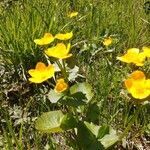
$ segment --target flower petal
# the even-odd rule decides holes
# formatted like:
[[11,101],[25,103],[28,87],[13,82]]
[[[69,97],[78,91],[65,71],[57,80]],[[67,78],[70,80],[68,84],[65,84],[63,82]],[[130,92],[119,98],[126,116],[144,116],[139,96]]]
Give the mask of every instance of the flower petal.
[[68,87],[68,85],[69,84],[65,83],[64,79],[60,78],[62,79],[57,80],[57,82],[55,88],[56,93],[57,92],[61,92],[65,91]]
[[150,57],[150,47],[143,47],[142,50],[143,50],[143,54],[147,57]]
[[70,33],[62,34],[60,33],[55,35],[55,38],[61,40],[67,40],[72,38],[73,34],[73,32],[68,32]]
[[133,72],[130,76],[130,78],[132,78],[134,80],[145,80],[145,78],[146,78],[144,73],[141,71],[137,70]]
[[72,56],[72,54],[68,54],[68,53],[70,50],[70,42],[67,46],[67,49],[65,45],[65,44],[62,43],[58,43],[55,47],[49,48],[46,50],[45,51],[46,54],[51,57],[59,58],[60,59],[64,59]]
[[54,41],[54,39],[53,35],[49,33],[45,33],[44,35],[45,36],[40,39],[35,39],[34,42],[38,45],[45,45],[49,44]]
[[70,18],[75,17],[78,15],[78,12],[72,12],[68,14],[69,19]]
[[35,68],[36,69],[31,69],[27,72],[31,75],[31,78],[29,78],[29,81],[36,83],[40,83],[54,76],[55,70],[53,65],[46,66],[44,63],[40,62],[38,62]]

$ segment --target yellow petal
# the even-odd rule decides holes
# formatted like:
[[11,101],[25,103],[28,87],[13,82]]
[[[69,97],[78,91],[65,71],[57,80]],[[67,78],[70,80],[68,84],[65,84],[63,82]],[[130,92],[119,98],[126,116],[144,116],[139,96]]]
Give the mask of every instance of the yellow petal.
[[103,45],[108,46],[112,43],[112,38],[110,37],[106,38],[105,38],[103,42]]
[[38,71],[34,69],[30,69],[28,72],[32,77],[36,77],[41,76],[39,71]]
[[119,60],[126,63],[131,63],[132,62],[130,58],[129,60],[127,55],[123,55],[125,56],[117,57],[117,60]]
[[54,41],[54,39],[53,35],[49,33],[45,33],[44,35],[45,36],[40,39],[35,39],[34,42],[38,45],[45,45],[49,44]]
[[75,17],[78,15],[78,12],[72,12],[68,14],[69,19],[70,18]]
[[146,88],[150,90],[150,79],[147,79],[145,82],[145,84]]
[[[150,91],[144,88],[137,87],[135,88],[136,87],[132,88],[131,93],[132,96],[137,99],[144,99],[150,95]],[[140,86],[140,85],[139,84],[139,86]]]
[[49,65],[46,70],[47,75],[50,79],[53,75],[54,76],[55,69],[53,65]]
[[59,79],[59,81],[58,79],[55,87],[55,91],[58,92],[62,92],[65,91],[68,87],[68,85],[69,84],[65,83],[64,79]]
[[142,50],[143,50],[143,54],[147,57],[150,57],[150,47],[143,47]]
[[40,62],[38,62],[35,68],[37,70],[43,70],[47,67],[46,66],[44,63]]
[[27,72],[31,75],[31,78],[29,78],[29,81],[36,83],[40,83],[54,76],[54,74],[55,70],[53,65],[49,65],[47,66],[43,63],[42,62],[38,62],[35,68],[36,69],[31,69]]
[[68,32],[70,33],[62,34],[60,33],[55,35],[55,38],[61,40],[67,40],[72,38],[73,34],[73,32]]
[[144,64],[145,56],[141,53],[139,53],[139,49],[135,48],[130,48],[132,49],[128,49],[127,53],[120,57],[117,57],[118,60],[128,63],[133,63],[138,66],[143,66]]
[[64,59],[72,56],[72,54],[68,54],[68,53],[70,50],[70,44],[67,45],[67,49],[66,47],[63,43],[59,43],[54,47],[50,48],[45,51],[45,52],[48,56],[57,58],[62,59]]
[[146,78],[144,73],[141,71],[137,70],[133,72],[130,76],[130,78],[132,78],[134,80],[145,80],[145,78]]
[[127,89],[130,89],[131,88],[133,84],[133,80],[131,79],[126,79],[124,82]]
[[127,53],[130,54],[138,54],[139,53],[139,49],[137,48],[131,48],[127,50]]
[[139,99],[144,99],[150,95],[150,79],[146,80],[145,78],[146,78],[143,72],[138,70],[136,71],[135,71],[131,74],[129,78],[124,81],[126,82],[124,82],[126,87],[128,91],[134,98]]
[[35,83],[41,83],[45,81],[46,80],[48,79],[46,78],[42,77],[44,78],[29,78],[29,81]]

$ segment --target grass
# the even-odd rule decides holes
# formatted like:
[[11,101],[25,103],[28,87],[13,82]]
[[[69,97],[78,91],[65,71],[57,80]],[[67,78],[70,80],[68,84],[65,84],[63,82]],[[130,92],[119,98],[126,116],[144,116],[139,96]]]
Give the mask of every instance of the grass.
[[[0,52],[1,84],[0,91],[1,103],[0,112],[1,116],[0,133],[0,148],[8,150],[18,149],[35,149],[39,150],[48,148],[51,149],[78,149],[76,144],[70,133],[43,135],[39,134],[34,128],[34,121],[39,114],[50,110],[54,110],[62,106],[50,103],[44,95],[47,89],[48,84],[40,85],[35,85],[29,84],[27,80],[28,76],[27,70],[35,66],[36,62],[41,61],[47,61],[40,48],[34,44],[33,40],[42,36],[46,32],[50,32],[54,35],[59,32],[67,32],[72,30],[74,34],[72,51],[77,58],[76,62],[81,69],[81,73],[86,76],[87,81],[92,84],[95,95],[90,109],[96,112],[94,116],[89,116],[88,120],[98,124],[109,124],[120,132],[129,129],[129,133],[126,133],[127,147],[131,144],[128,139],[134,142],[133,147],[138,150],[137,140],[141,145],[140,137],[148,138],[149,113],[149,104],[145,105],[141,111],[138,118],[135,119],[134,126],[128,126],[133,116],[137,109],[132,102],[127,101],[126,93],[122,92],[123,84],[123,80],[131,70],[127,65],[120,65],[120,62],[116,61],[116,57],[130,47],[141,47],[150,43],[149,33],[150,29],[149,14],[146,14],[143,8],[145,0],[100,0],[102,1],[94,0],[64,0],[66,1],[55,0],[51,1],[47,0],[37,0],[33,1],[27,0],[21,0],[19,1],[2,1],[0,7]],[[117,42],[111,47],[113,51],[105,54],[105,49],[99,51],[93,55],[93,52],[97,51],[102,44],[103,37],[111,35]],[[79,17],[71,19],[67,17],[67,13],[74,10],[79,11]],[[117,149],[122,144],[118,144],[117,146],[111,149]],[[149,69],[147,73],[149,77]]]

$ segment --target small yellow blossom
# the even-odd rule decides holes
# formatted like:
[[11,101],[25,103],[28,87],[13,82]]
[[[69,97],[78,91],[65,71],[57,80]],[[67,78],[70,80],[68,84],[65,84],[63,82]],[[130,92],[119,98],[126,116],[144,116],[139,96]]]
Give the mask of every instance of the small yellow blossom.
[[78,12],[72,12],[68,14],[68,17],[71,18],[76,17],[78,14]]
[[141,71],[137,71],[139,70],[135,71],[129,76],[129,78],[124,81],[126,87],[128,91],[134,98],[139,99],[144,99],[150,95],[150,79],[148,79],[146,80],[144,73]]
[[36,69],[31,69],[27,72],[33,77],[29,78],[29,81],[36,83],[41,83],[46,80],[54,76],[54,71],[55,73],[54,67],[53,65],[49,65],[47,66],[43,63],[42,62],[38,62],[35,68]]
[[60,33],[55,35],[55,38],[61,40],[67,40],[72,38],[73,34],[73,32],[71,32],[64,34]]
[[35,39],[34,42],[38,45],[45,45],[49,44],[54,41],[54,39],[53,35],[49,33],[45,33],[44,35],[45,36],[40,39]]
[[144,64],[145,56],[142,52],[140,53],[138,48],[130,48],[132,49],[128,49],[126,54],[120,57],[117,57],[118,60],[128,63],[133,63],[138,66],[143,66]]
[[45,51],[45,52],[48,56],[53,57],[60,59],[65,59],[72,56],[72,55],[73,54],[69,53],[70,49],[70,42],[67,46],[66,48],[66,45],[62,43],[58,43],[56,46],[49,48],[46,50]]
[[150,47],[143,47],[142,49],[145,56],[146,57],[150,57]]
[[112,38],[110,37],[106,38],[105,38],[103,42],[103,45],[108,46],[111,44],[112,44]]
[[68,88],[68,84],[65,82],[63,78],[59,79],[58,79],[56,83],[55,90],[57,92],[62,92],[66,90]]

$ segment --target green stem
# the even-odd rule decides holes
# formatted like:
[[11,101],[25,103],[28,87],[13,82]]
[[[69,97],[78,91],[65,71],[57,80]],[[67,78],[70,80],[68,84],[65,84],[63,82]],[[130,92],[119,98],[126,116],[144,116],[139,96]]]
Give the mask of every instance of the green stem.
[[65,62],[63,60],[63,67],[59,61],[56,61],[56,62],[62,73],[67,83],[68,82],[69,82],[66,70],[65,66]]

